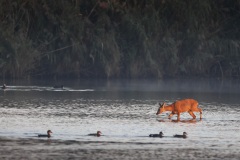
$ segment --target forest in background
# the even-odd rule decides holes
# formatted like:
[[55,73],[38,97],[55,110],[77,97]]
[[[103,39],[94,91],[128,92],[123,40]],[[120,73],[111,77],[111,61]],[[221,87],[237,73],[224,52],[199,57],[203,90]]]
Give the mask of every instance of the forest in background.
[[48,77],[61,78],[162,78],[171,77],[175,78],[182,77],[221,77],[240,78],[240,0],[0,0],[0,78],[44,78]]

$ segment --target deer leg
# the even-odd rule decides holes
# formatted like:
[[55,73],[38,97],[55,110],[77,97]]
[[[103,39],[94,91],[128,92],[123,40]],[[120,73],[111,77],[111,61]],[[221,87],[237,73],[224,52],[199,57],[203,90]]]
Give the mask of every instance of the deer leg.
[[202,109],[200,108],[198,108],[198,110],[200,113],[200,119],[202,119]]
[[180,113],[178,111],[177,116],[177,120],[180,121]]
[[194,118],[192,119],[196,119],[196,118],[195,114],[191,111],[187,112]]
[[168,117],[168,119],[172,119],[170,118],[175,114],[172,112]]

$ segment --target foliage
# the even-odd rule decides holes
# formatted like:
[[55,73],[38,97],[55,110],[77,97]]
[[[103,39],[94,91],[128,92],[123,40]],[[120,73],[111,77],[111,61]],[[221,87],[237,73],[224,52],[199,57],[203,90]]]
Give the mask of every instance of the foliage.
[[206,76],[229,77],[240,77],[240,57],[239,53],[240,47],[240,13],[238,12],[240,8],[240,0],[190,0],[112,0],[57,0],[53,1],[45,0],[2,0],[0,3],[0,59],[1,77],[20,78],[25,77],[29,78],[34,77],[54,77],[81,78],[85,77],[126,78],[157,78],[187,76]]

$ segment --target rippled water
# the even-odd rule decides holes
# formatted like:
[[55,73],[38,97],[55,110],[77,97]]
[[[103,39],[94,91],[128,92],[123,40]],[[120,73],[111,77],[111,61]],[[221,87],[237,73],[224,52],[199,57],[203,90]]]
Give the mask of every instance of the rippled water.
[[[49,82],[17,82],[8,85],[8,88],[0,93],[0,137],[13,138],[17,138],[38,139],[36,134],[44,133],[50,128],[53,132],[52,140],[73,140],[76,142],[91,142],[102,141],[101,145],[94,143],[87,143],[83,145],[78,145],[78,148],[101,149],[134,149],[185,148],[198,148],[202,149],[211,148],[223,150],[237,150],[240,146],[240,104],[240,86],[238,82],[230,81],[203,80],[157,81],[148,81],[144,80],[138,81],[85,81],[75,82],[64,82],[64,89],[54,89]],[[158,103],[164,101],[169,104],[179,99],[193,98],[199,101],[199,107],[203,109],[203,119],[199,121],[199,113],[196,113],[197,119],[192,121],[190,114],[186,113],[181,114],[181,121],[176,123],[176,116],[173,116],[172,121],[167,119],[168,113],[167,112],[157,116]],[[184,130],[188,133],[188,139],[181,139],[173,138],[172,135],[177,134],[181,134]],[[152,133],[159,133],[159,131],[163,131],[165,138],[149,138],[148,135]],[[101,130],[104,136],[100,137],[92,137],[86,135]]]

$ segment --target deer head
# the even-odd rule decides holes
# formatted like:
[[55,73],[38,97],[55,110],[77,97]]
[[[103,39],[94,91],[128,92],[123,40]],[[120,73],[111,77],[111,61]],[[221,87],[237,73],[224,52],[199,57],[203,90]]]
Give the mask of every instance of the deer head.
[[165,111],[164,105],[165,107],[165,102],[162,104],[159,103],[159,107],[160,106],[156,114],[156,115],[160,114]]

